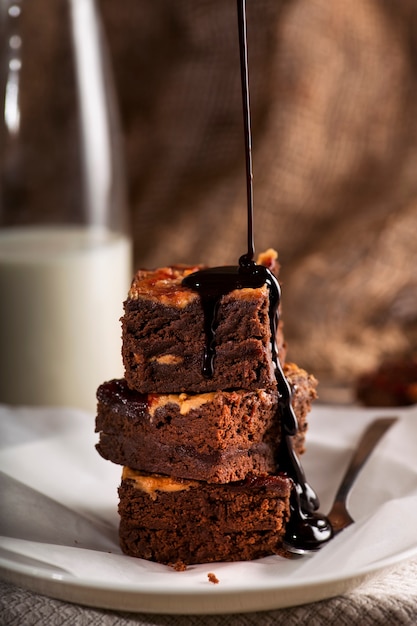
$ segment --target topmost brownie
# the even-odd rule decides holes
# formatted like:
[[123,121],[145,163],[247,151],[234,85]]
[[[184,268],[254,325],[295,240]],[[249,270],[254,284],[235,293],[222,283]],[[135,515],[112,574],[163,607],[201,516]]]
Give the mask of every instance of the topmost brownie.
[[[214,366],[212,376],[206,377],[203,373],[203,356],[206,343],[203,308],[198,293],[182,285],[182,278],[202,268],[195,266],[171,266],[150,271],[139,270],[133,280],[127,299],[124,304],[124,315],[122,319],[123,339],[122,351],[126,380],[130,388],[142,393],[175,393],[184,392],[201,393],[210,391],[236,389],[266,389],[276,386],[276,381],[271,355],[271,340],[269,316],[269,292],[267,287],[236,289],[221,298],[216,317]],[[277,341],[281,358],[285,356],[281,329],[279,329]]]

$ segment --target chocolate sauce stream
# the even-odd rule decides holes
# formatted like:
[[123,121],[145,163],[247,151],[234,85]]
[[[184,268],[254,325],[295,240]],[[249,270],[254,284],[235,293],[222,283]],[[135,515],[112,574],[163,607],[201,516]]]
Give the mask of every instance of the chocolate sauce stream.
[[248,65],[247,38],[245,0],[237,0],[238,25],[241,79],[244,131],[245,145],[245,149],[247,200],[247,215],[248,225],[247,229],[248,243],[248,249],[247,254],[242,257],[240,262],[249,264],[254,261],[253,210],[253,184],[252,161],[251,119],[250,112],[249,82]]
[[207,379],[214,375],[216,343],[217,314],[221,298],[235,289],[258,288],[266,284],[269,290],[269,315],[271,335],[271,351],[279,395],[278,410],[281,427],[281,440],[277,456],[277,472],[282,472],[291,478],[294,484],[290,501],[291,517],[288,523],[285,540],[287,544],[303,549],[317,549],[332,537],[331,525],[326,518],[317,512],[319,505],[318,497],[307,481],[301,464],[293,448],[292,437],[296,434],[298,426],[291,401],[292,393],[281,366],[276,343],[276,337],[279,320],[280,287],[277,279],[268,268],[254,262],[253,210],[253,187],[247,55],[245,0],[237,0],[241,71],[246,153],[248,231],[248,252],[240,257],[238,266],[227,266],[201,270],[185,277],[182,282],[183,285],[199,293],[204,314],[204,326],[206,339],[202,365],[202,373]]

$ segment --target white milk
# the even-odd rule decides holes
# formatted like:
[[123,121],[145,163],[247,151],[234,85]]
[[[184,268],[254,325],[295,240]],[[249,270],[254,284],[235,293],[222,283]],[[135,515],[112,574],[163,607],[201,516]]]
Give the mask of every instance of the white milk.
[[94,410],[96,405],[95,394],[97,386],[106,380],[123,375],[121,355],[121,332],[120,319],[131,279],[131,247],[128,239],[120,235],[79,228],[7,229],[0,231],[0,402],[14,404],[43,405],[65,405]]

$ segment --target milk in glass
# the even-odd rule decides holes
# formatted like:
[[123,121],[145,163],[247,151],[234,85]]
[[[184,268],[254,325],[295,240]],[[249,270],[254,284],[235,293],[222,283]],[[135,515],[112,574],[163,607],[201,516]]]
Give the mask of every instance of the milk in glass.
[[0,231],[0,402],[25,405],[63,405],[95,410],[95,394],[97,386],[106,380],[123,375],[121,352],[121,332],[120,317],[131,279],[131,243],[127,237],[118,233],[97,229],[64,226],[56,227],[6,228]]

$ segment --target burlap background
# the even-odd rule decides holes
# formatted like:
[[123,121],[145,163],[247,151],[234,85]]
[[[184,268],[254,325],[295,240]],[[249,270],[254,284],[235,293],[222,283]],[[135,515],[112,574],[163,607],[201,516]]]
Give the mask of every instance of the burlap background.
[[[286,335],[293,358],[321,376],[344,380],[377,363],[384,355],[414,347],[417,340],[417,80],[417,3],[413,0],[247,0],[251,94],[257,251],[273,245],[280,253]],[[245,185],[235,0],[122,0],[100,0],[113,56],[125,134],[136,264],[150,266],[177,262],[234,263],[246,247]]]
[[[417,2],[409,0],[247,0],[253,140],[256,250],[274,246],[279,252],[286,337],[289,344],[289,356],[322,378],[346,381],[378,362],[384,355],[413,348],[417,343],[417,67]],[[155,266],[178,262],[231,264],[246,250],[246,199],[242,116],[235,0],[99,0],[113,61],[121,111],[136,266]],[[54,97],[65,101],[65,79],[59,79],[66,61],[60,52],[60,40],[48,26],[49,15],[44,15],[41,29],[34,29],[45,51],[43,66],[46,74],[58,70]],[[42,75],[33,84],[41,92]],[[36,117],[36,97],[30,105]]]

